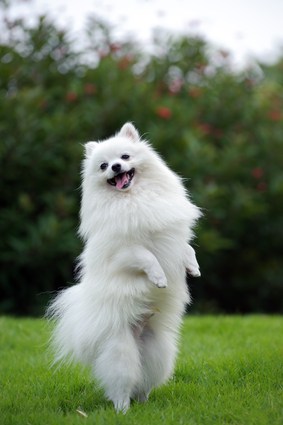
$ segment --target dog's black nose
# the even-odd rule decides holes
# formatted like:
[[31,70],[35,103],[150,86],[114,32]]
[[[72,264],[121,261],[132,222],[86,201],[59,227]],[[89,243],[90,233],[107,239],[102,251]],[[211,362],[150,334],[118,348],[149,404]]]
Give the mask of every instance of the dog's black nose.
[[116,163],[112,165],[112,170],[117,173],[121,171],[121,165],[120,163]]

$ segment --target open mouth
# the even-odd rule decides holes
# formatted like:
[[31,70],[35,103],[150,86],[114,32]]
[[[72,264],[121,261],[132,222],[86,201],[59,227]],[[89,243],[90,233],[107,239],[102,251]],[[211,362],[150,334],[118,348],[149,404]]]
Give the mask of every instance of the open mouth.
[[135,169],[133,167],[132,169],[126,172],[123,172],[118,174],[112,178],[107,180],[107,181],[110,185],[114,186],[118,189],[125,189],[129,187],[133,178],[135,173]]

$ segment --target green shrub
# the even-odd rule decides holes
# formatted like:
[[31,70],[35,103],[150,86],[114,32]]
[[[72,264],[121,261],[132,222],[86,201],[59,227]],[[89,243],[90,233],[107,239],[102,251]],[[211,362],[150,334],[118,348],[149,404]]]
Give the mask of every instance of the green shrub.
[[197,229],[196,249],[202,271],[202,278],[191,282],[196,311],[283,312],[283,297],[281,247],[282,236],[283,148],[283,118],[282,59],[275,64],[237,72],[230,68],[228,55],[215,51],[200,37],[180,37],[176,39],[164,34],[156,38],[155,55],[143,54],[141,48],[129,42],[115,43],[108,26],[92,19],[89,29],[89,47],[77,53],[67,34],[59,30],[46,18],[41,18],[36,26],[29,28],[22,22],[6,22],[7,42],[0,44],[0,112],[1,210],[0,215],[1,311],[22,314],[39,314],[53,291],[73,281],[74,260],[82,248],[76,235],[80,192],[80,166],[84,142],[108,137],[118,130],[125,121],[132,120],[176,172],[185,177],[194,202],[203,208],[204,216]]

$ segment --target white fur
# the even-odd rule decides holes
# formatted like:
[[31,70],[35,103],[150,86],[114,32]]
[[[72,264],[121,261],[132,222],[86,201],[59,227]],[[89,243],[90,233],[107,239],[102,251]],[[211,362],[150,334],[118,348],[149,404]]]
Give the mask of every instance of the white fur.
[[[60,293],[49,308],[49,315],[57,319],[53,340],[58,360],[69,359],[91,364],[94,374],[104,389],[107,397],[112,400],[117,411],[127,412],[131,399],[145,402],[151,389],[165,382],[172,375],[177,349],[177,341],[182,315],[190,298],[186,283],[186,267],[192,275],[199,276],[199,270],[194,251],[187,243],[193,236],[192,227],[201,214],[198,208],[191,203],[179,177],[171,171],[147,142],[140,140],[137,130],[128,122],[116,136],[101,143],[89,142],[86,146],[86,156],[83,166],[83,186],[80,233],[86,245],[80,258],[80,282]],[[118,162],[126,172],[135,167],[135,174],[128,188],[118,189],[106,182],[115,175],[111,167]],[[99,169],[102,163],[109,164],[106,170]],[[129,159],[120,159],[123,154],[130,155]]]

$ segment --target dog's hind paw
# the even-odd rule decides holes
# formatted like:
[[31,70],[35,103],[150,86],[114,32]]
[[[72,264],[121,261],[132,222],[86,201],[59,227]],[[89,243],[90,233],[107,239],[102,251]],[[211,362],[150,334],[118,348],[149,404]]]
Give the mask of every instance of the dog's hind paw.
[[132,397],[132,399],[140,403],[144,403],[148,401],[149,396],[150,395],[144,392],[137,392],[139,393],[134,393]]
[[126,414],[130,406],[130,398],[123,400],[119,400],[113,401],[116,412],[118,413],[122,412],[120,413]]

